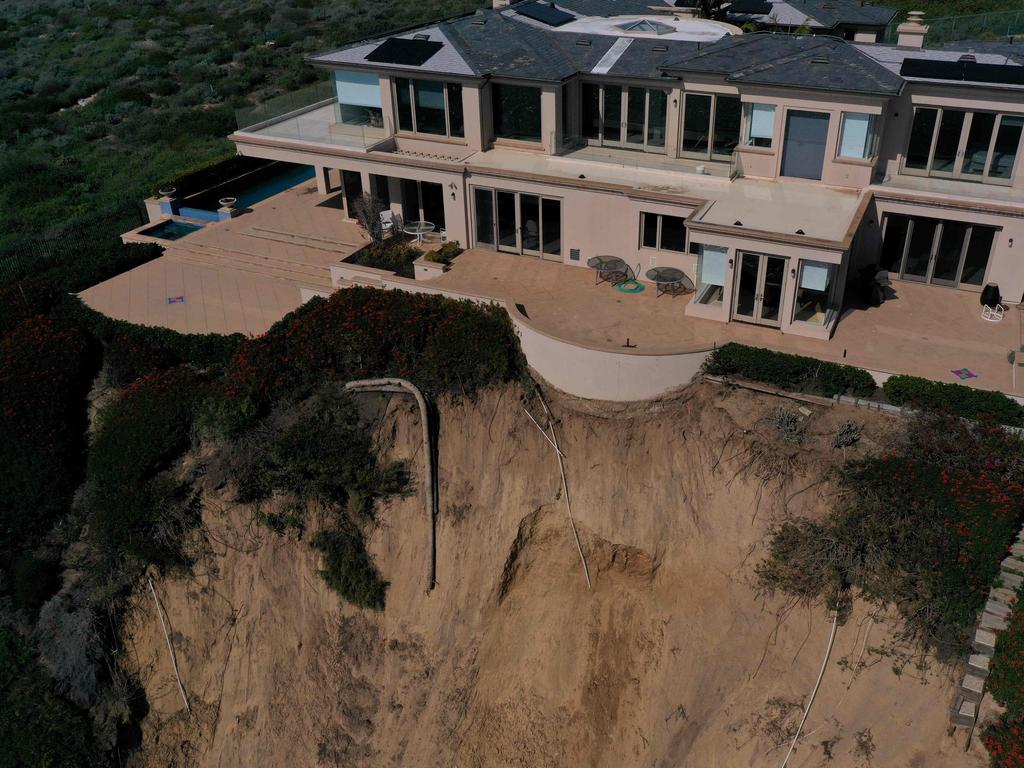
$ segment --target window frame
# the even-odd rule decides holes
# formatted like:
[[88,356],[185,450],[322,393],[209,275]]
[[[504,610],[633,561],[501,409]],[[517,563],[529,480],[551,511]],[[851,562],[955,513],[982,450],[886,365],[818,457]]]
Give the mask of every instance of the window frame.
[[[889,212],[885,214],[882,223],[881,240],[883,244],[895,218],[904,219],[907,225],[902,237],[902,246],[899,251],[900,255],[893,269],[886,270],[898,279],[928,285],[979,292],[983,289],[991,269],[993,256],[1000,227],[960,220],[942,219]],[[947,224],[966,227],[959,254],[955,280],[951,280],[934,277],[936,262]],[[906,275],[907,256],[913,239],[915,227],[918,221],[927,222],[929,227],[933,222],[935,227],[928,253],[924,276]],[[991,235],[985,269],[978,283],[963,283],[963,273],[971,243],[975,230],[990,231]]]
[[[688,229],[686,225],[686,217],[645,211],[640,211],[639,238],[639,250],[684,254],[687,253]],[[678,219],[683,225],[683,241],[681,249],[665,247],[663,243],[663,224],[665,218]],[[644,240],[645,223],[648,217],[655,217],[657,221],[655,229],[656,235],[654,246],[645,245]]]
[[[723,246],[716,246],[704,244],[699,244],[698,249],[695,274],[695,285],[693,301],[700,306],[713,307],[725,307],[725,289],[729,281],[728,274],[730,262],[730,254],[729,249]],[[722,284],[712,283],[702,283],[704,260],[706,256],[705,249],[709,249],[722,259]],[[717,300],[711,300],[713,293],[709,288],[719,288]]]
[[[873,161],[878,157],[879,138],[880,134],[879,128],[880,115],[875,113],[843,110],[840,116],[839,132],[837,137],[835,155],[836,160]],[[848,115],[863,116],[868,118],[868,148],[865,156],[842,155],[843,137]]]
[[[774,139],[776,132],[776,118],[778,111],[778,105],[760,102],[743,102],[743,122],[741,138],[741,145],[746,148],[768,150],[774,149],[775,145]],[[755,107],[771,111],[772,133],[767,139],[768,144],[753,144],[754,139],[764,139],[764,137],[752,137],[751,132],[753,124],[753,115]]]
[[[1024,118],[1022,114],[979,109],[964,109],[922,104],[915,105],[910,124],[912,130],[919,113],[926,110],[936,113],[925,168],[912,168],[907,165],[910,137],[909,133],[905,143],[900,165],[900,173],[908,175],[941,178],[950,178],[955,180],[1006,186],[1011,186],[1019,169],[1018,165],[1024,146],[1024,129],[1018,139],[1014,161],[1008,177],[991,176],[995,158],[995,147],[1004,118],[1015,119]],[[980,174],[964,172],[965,152],[976,115],[994,115],[993,127],[988,142],[983,170]],[[962,112],[964,116],[957,145],[954,154],[952,171],[934,169],[935,155],[944,115],[948,112]]]
[[[588,80],[582,80],[579,90],[579,109],[581,117],[584,112],[583,106],[588,87],[596,88],[598,92],[597,115],[597,137],[584,135],[585,126],[580,125],[580,134],[588,145],[626,149],[657,154],[667,154],[668,120],[668,100],[671,93],[669,89],[646,86]],[[629,94],[630,90],[639,90],[644,92],[644,107],[643,142],[632,142],[628,140],[629,130]],[[608,88],[619,88],[619,139],[605,139],[606,96]],[[652,123],[651,117],[652,93],[659,92],[664,95],[664,113],[661,125],[662,141],[660,145],[652,143],[650,131]]]
[[[800,258],[798,263],[796,279],[794,289],[794,298],[791,322],[804,324],[813,327],[827,327],[831,323],[836,310],[835,303],[840,265],[832,262],[827,262],[816,259],[808,259]],[[828,271],[828,282],[825,294],[825,309],[821,324],[798,318],[797,315],[800,310],[800,292],[804,289],[801,285],[804,275],[804,270],[807,265],[824,266]]]
[[[465,131],[464,102],[460,105],[462,113],[462,124],[461,133],[452,133],[452,105],[450,101],[450,90],[454,87],[458,88],[460,96],[462,95],[462,84],[456,81],[439,80],[432,78],[394,77],[394,83],[392,100],[396,123],[397,132],[413,133],[419,136],[459,140],[465,138]],[[440,84],[444,102],[445,133],[421,132],[418,127],[416,92],[415,82],[427,82]],[[402,127],[401,104],[398,93],[403,89],[403,80],[408,98],[411,127],[407,128]]]
[[[683,91],[682,96],[682,103],[679,110],[679,136],[677,144],[677,150],[680,157],[684,158],[723,162],[730,162],[735,151],[743,145],[743,102],[738,94],[728,94],[710,93],[698,91]],[[708,121],[707,148],[706,152],[699,152],[684,150],[683,143],[686,127],[686,101],[691,97],[710,98],[711,102]],[[737,142],[732,153],[727,155],[714,152],[715,144],[716,124],[720,98],[733,99],[740,104],[740,123],[737,135]]]

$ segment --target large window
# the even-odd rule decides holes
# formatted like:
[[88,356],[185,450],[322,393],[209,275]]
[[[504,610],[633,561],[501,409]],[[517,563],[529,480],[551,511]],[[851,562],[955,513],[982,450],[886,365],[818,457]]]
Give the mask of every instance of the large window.
[[749,103],[744,105],[746,113],[745,121],[746,131],[745,144],[750,147],[771,148],[773,143],[775,115],[775,105]]
[[685,156],[703,158],[728,160],[739,142],[741,122],[741,105],[739,97],[690,93],[686,93],[684,101],[682,134],[680,151]]
[[996,232],[996,228],[962,222],[889,214],[883,223],[884,232],[880,266],[904,279],[950,286],[979,288],[983,285]]
[[826,323],[830,306],[830,296],[833,284],[836,265],[822,262],[803,260],[800,263],[800,272],[796,294],[794,320],[820,326]]
[[457,137],[464,137],[462,89],[460,84],[428,80],[396,78],[395,83],[399,130],[428,134]]
[[686,231],[684,218],[681,217],[641,212],[641,246],[647,248],[680,252],[685,252]]
[[495,83],[491,84],[493,129],[495,137],[534,142],[541,142],[541,92],[540,88]]
[[663,153],[665,149],[665,136],[667,105],[667,92],[662,90],[584,82],[581,88],[582,131],[584,137],[592,144],[630,148]]
[[338,105],[337,119],[341,124],[374,127],[383,127],[383,118],[379,80],[378,75],[370,73],[335,71],[334,76]]
[[698,278],[695,299],[697,303],[712,306],[722,306],[727,262],[727,248],[700,245],[697,268]]
[[539,256],[555,260],[561,260],[562,242],[561,201],[556,198],[549,198],[527,193],[483,188],[474,188],[473,194],[475,219],[473,228],[476,246],[494,248],[498,250]]
[[877,133],[876,128],[877,116],[872,114],[848,112],[843,112],[840,133],[840,139],[837,154],[840,158],[863,159],[870,159],[875,155]]
[[1001,184],[1010,184],[1024,131],[1024,116],[928,107],[918,107],[915,111],[904,162],[904,171],[913,174],[947,177]]

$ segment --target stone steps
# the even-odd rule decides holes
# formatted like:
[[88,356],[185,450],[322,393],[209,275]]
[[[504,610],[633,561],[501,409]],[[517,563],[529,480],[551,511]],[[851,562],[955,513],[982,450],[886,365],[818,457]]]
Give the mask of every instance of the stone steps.
[[321,289],[332,289],[329,270],[325,268],[315,268],[306,266],[290,267],[283,267],[273,264],[257,262],[229,256],[219,256],[211,259],[210,254],[187,249],[174,248],[167,251],[167,255],[182,262],[201,266],[244,272],[248,274],[280,280],[302,286]]

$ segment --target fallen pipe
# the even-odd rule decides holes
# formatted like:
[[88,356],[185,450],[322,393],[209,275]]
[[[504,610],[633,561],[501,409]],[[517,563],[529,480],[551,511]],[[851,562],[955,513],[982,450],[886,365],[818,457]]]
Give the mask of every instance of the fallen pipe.
[[425,504],[428,515],[428,568],[427,593],[436,586],[436,534],[435,530],[439,499],[436,466],[437,456],[435,443],[432,439],[433,433],[430,427],[430,413],[426,399],[420,390],[408,380],[393,378],[382,378],[351,381],[345,384],[344,389],[351,392],[384,392],[414,395],[420,411],[423,439],[424,461],[424,488]]

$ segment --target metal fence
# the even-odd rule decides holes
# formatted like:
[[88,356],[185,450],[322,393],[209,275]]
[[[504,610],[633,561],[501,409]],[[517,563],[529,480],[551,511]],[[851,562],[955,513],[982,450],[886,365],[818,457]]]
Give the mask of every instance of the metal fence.
[[269,99],[254,106],[236,110],[235,115],[238,129],[242,130],[294,112],[300,112],[314,105],[334,98],[334,86],[332,81],[318,81],[310,86]]
[[[926,18],[924,22],[929,28],[926,39],[926,46],[962,40],[1011,40],[1019,36],[1024,36],[1024,10],[982,13],[972,15]],[[884,37],[885,43],[895,43],[897,39],[897,28],[902,21],[895,21],[887,27]]]

